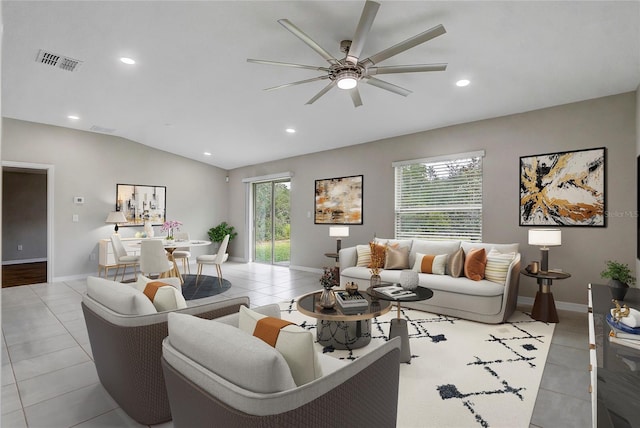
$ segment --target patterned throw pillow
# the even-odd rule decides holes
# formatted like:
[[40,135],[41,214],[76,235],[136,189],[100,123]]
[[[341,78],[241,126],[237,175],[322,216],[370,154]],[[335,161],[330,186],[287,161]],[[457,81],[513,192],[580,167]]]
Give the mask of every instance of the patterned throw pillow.
[[356,267],[368,267],[371,262],[371,250],[369,244],[365,245],[356,245],[357,260]]
[[387,246],[385,253],[385,258],[384,269],[396,269],[409,269],[409,247],[405,247],[395,248],[391,246]]
[[445,275],[445,269],[448,256],[447,254],[439,255],[427,255],[419,253],[416,253],[416,260],[413,267],[413,270],[423,273],[441,275]]
[[464,267],[465,255],[463,249],[459,248],[456,252],[452,254],[448,257],[446,271],[451,277],[457,278],[463,276],[464,272]]
[[492,248],[487,257],[487,261],[485,271],[485,278],[490,281],[504,285],[506,283],[506,279],[509,267],[515,257],[515,253],[501,253],[495,249]]
[[[287,362],[294,380],[297,386],[305,384],[322,376],[322,371],[314,347],[314,338],[312,333],[294,324],[284,325],[280,319],[268,317],[242,306],[239,315],[239,329],[247,333],[261,338],[268,343],[269,337],[275,336],[275,349],[279,351]],[[271,318],[260,325],[260,321],[265,318]],[[274,327],[279,330],[277,334],[273,331]]]
[[469,251],[465,256],[464,269],[464,273],[466,277],[470,279],[475,281],[479,281],[483,279],[485,274],[486,259],[486,253],[484,248],[474,248]]

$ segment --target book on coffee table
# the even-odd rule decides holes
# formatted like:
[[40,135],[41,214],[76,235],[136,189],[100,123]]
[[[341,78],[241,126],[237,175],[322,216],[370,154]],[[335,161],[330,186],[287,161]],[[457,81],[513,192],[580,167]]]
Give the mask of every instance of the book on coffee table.
[[357,290],[355,293],[350,295],[347,291],[338,291],[335,293],[337,302],[341,308],[348,309],[360,309],[368,307],[368,302],[365,297],[361,295]]
[[375,288],[375,292],[380,293],[390,298],[397,299],[416,296],[416,293],[408,290],[403,289],[400,285],[390,285],[392,286],[387,286]]

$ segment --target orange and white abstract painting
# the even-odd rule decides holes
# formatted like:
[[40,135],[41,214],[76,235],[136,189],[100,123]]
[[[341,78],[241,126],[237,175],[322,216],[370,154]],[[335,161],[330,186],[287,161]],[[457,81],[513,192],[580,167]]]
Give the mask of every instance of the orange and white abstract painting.
[[605,205],[605,147],[592,149],[520,157],[520,225],[591,226],[606,226]]

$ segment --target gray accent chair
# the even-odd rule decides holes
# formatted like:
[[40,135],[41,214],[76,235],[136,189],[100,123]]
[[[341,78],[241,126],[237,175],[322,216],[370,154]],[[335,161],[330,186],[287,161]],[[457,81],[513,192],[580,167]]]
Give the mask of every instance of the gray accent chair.
[[[126,315],[114,311],[86,293],[81,303],[97,373],[102,384],[119,406],[132,418],[143,425],[152,425],[168,421],[172,419],[161,362],[162,341],[168,335],[167,318],[170,311],[137,315]],[[194,305],[174,312],[189,314],[206,319],[211,319],[238,312],[240,306],[249,306],[249,297],[241,297],[222,301],[198,305],[194,300]]]
[[[397,337],[352,362],[341,362],[324,355],[318,356],[333,360],[334,367],[326,372],[323,365],[324,376],[300,386],[279,387],[272,391],[256,392],[239,383],[249,383],[249,388],[255,385],[250,378],[234,383],[233,379],[239,379],[238,371],[230,367],[223,361],[218,364],[219,372],[215,372],[189,356],[197,337],[185,338],[183,334],[172,343],[172,331],[181,331],[173,326],[178,321],[184,323],[185,318],[171,315],[169,319],[169,335],[163,342],[163,353],[162,362],[175,428],[222,427],[255,428],[280,427],[396,427],[399,376],[400,341]],[[237,329],[237,318],[232,315],[212,321],[221,330],[230,330],[224,323],[233,326],[231,330],[238,330],[237,336],[245,334]],[[219,361],[220,355],[215,354],[215,347],[202,346],[199,352],[205,349],[204,360]],[[260,340],[238,337],[225,345],[232,346],[239,341],[238,348],[246,349],[246,340]],[[226,355],[236,355],[238,360],[248,353],[227,348]],[[266,360],[263,364],[253,364],[264,372],[274,373]],[[252,377],[257,385],[263,381],[261,373],[256,376],[250,373],[242,377]],[[261,312],[266,315],[279,317],[279,310],[276,306],[276,313]],[[260,358],[249,352],[247,359]]]

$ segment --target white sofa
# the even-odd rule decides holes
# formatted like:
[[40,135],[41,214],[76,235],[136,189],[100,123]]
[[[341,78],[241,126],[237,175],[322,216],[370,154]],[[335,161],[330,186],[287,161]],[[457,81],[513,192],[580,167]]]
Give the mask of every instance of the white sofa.
[[[460,277],[452,277],[448,271],[443,275],[419,273],[419,285],[433,290],[433,298],[424,301],[403,303],[403,307],[407,307],[429,312],[493,324],[505,322],[516,308],[518,293],[521,255],[518,251],[518,244],[498,244],[455,241],[402,240],[384,239],[376,238],[376,242],[400,247],[409,246],[409,268],[414,268],[416,254],[435,255],[447,254],[448,259],[461,248],[466,256],[471,249],[484,248],[487,254],[493,249],[500,253],[514,253],[514,257],[508,265],[504,284],[484,279],[474,281],[464,276],[464,271]],[[363,250],[366,246],[342,248],[339,254],[340,268],[341,266],[340,283],[342,287],[348,282],[356,282],[359,288],[365,290],[369,287],[371,274],[370,269],[365,266],[358,266],[358,249]],[[401,269],[384,269],[380,271],[381,281],[389,283],[399,283]]]

